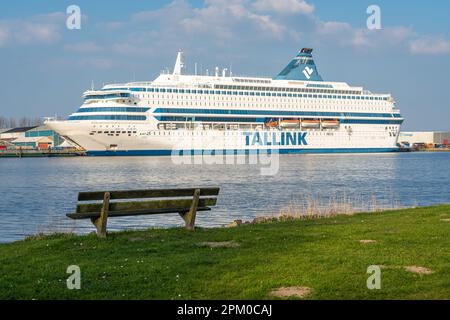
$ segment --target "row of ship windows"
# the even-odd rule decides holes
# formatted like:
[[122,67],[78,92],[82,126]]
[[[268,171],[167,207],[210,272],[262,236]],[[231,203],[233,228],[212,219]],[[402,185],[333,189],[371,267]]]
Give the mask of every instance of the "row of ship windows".
[[[293,99],[275,99],[271,101],[267,100],[260,100],[253,98],[231,98],[231,100],[225,100],[225,102],[219,97],[213,97],[212,101],[205,96],[196,96],[192,97],[186,96],[181,96],[177,97],[173,95],[172,96],[154,95],[144,95],[140,98],[149,98],[152,100],[143,100],[144,103],[159,103],[168,105],[173,104],[185,106],[192,105],[203,105],[231,107],[236,106],[233,100],[238,102],[240,106],[256,107],[255,104],[256,102],[258,107],[271,107],[266,103],[274,104],[281,103],[288,108],[296,108],[299,102],[304,103],[308,102],[300,101]],[[312,104],[316,106],[318,104],[324,104],[317,106],[322,109],[337,109],[337,106],[344,105],[349,109],[356,110],[362,107],[369,106],[368,110],[375,110],[381,107],[387,108],[387,106],[373,106],[371,101],[366,100],[358,103],[354,100],[350,104],[346,101],[335,101],[335,102],[324,100],[314,100]],[[124,100],[116,100],[116,102],[126,104],[124,103],[132,104],[131,100],[126,101]],[[96,103],[110,103],[110,100],[100,100],[102,99],[96,101]],[[124,112],[133,112],[123,108]],[[135,101],[133,105],[138,105]],[[164,98],[170,100],[161,100]],[[191,101],[195,99],[200,101]],[[203,98],[204,102],[200,100]],[[184,101],[179,99],[186,99]],[[334,105],[327,105],[332,103]],[[91,101],[89,98],[87,101]]]
[[[202,131],[195,131],[193,130],[189,132],[184,131],[170,130],[165,131],[156,131],[158,132],[153,131],[146,134],[148,136],[154,135],[155,136],[164,136],[168,135],[181,136],[208,136],[208,132]],[[334,136],[336,135],[341,136],[345,136],[349,133],[345,133],[339,132],[341,133],[327,131],[313,130],[307,130],[301,130],[304,131],[308,131],[308,135],[319,136]],[[364,135],[365,134],[371,133],[371,139],[377,138],[386,138],[386,133],[378,131],[364,131]],[[240,136],[241,132],[224,131],[224,136]],[[394,137],[397,135],[393,133],[388,136]]]
[[[160,121],[173,122],[192,122],[196,121],[205,122],[233,122],[262,123],[267,120],[263,118],[234,118],[212,117],[183,117],[165,116],[155,118]],[[68,120],[114,120],[137,121],[144,121],[147,119],[146,116],[113,115],[92,115],[90,116],[70,116]],[[342,119],[340,123],[353,124],[401,124],[404,120],[370,120],[348,119]]]
[[[158,108],[153,112],[158,113],[167,113],[190,114],[217,114],[240,115],[260,115],[276,117],[277,116],[300,116],[323,117],[368,117],[401,118],[401,114],[379,113],[360,113],[338,112],[319,112],[297,111],[275,111],[253,110],[236,110],[214,109],[198,109],[176,108]],[[76,113],[105,112],[120,112],[141,113],[146,112],[151,108],[129,107],[97,107],[95,108],[80,108]],[[77,117],[77,120],[83,120],[79,117],[86,117],[84,116],[73,116],[72,118]],[[137,117],[135,116],[129,116],[125,115],[124,117]],[[111,115],[115,117],[119,115]]]
[[[292,100],[288,100],[287,103],[267,102],[260,103],[248,102],[241,102],[237,103],[229,102],[202,102],[167,100],[168,101],[160,100],[142,100],[141,102],[149,105],[153,104],[157,104],[165,106],[171,106],[182,107],[186,106],[197,107],[205,106],[214,107],[241,107],[253,109],[256,108],[274,108],[297,109],[301,106],[297,103],[289,103],[289,101],[295,102]],[[316,109],[325,110],[361,111],[382,111],[387,112],[391,111],[391,108],[386,106],[375,106],[368,102],[362,102],[354,105],[343,102],[337,102],[330,106],[326,101],[318,100],[308,105],[307,103],[304,107],[312,106]],[[82,108],[77,111],[77,113],[82,112],[102,112],[107,110],[100,110],[105,107],[99,107],[99,109],[93,108]],[[112,112],[147,112],[143,109],[136,110],[137,107],[133,108],[118,110],[109,110]],[[110,101],[97,101],[96,105],[106,104],[107,105],[111,103]],[[125,103],[125,101],[119,101],[116,103]],[[136,101],[133,105],[137,105]]]
[[124,115],[92,115],[88,116],[71,116],[67,119],[72,121],[77,120],[118,120],[137,121],[144,121],[148,118],[146,116],[142,116]]
[[[233,89],[227,88],[225,89],[238,90],[258,90],[256,91],[238,91],[222,90],[224,91],[216,90],[184,89],[160,88],[118,88],[102,89],[107,91],[120,90],[128,90],[136,92],[174,93],[187,94],[203,94],[226,95],[255,96],[295,97],[296,98],[311,98],[346,99],[369,100],[383,100],[387,101],[389,97],[369,96],[361,96],[359,91],[335,90],[318,89],[280,88],[239,87],[238,89],[233,87]],[[217,89],[222,89],[221,86],[216,86]]]
[[240,115],[238,114],[247,115],[255,115],[278,116],[294,116],[337,117],[378,117],[397,118],[401,118],[401,114],[381,113],[359,113],[337,112],[321,112],[299,111],[276,111],[254,110],[235,110],[213,109],[198,109],[176,108],[158,108],[153,112],[158,113],[182,113],[193,114],[191,113],[200,114],[221,114]]
[[[266,102],[261,103],[251,102],[240,102],[236,103],[224,102],[192,101],[154,100],[156,101],[148,100],[144,100],[143,103],[154,104],[159,104],[165,106],[179,106],[208,107],[232,107],[255,108],[276,108],[295,109],[299,109],[299,103],[294,103]],[[386,106],[375,106],[370,102],[361,102],[356,105],[347,104],[345,101],[341,102],[337,102],[329,105],[321,100],[317,100],[310,104],[305,104],[304,107],[310,106],[321,110],[335,110],[356,111],[360,110],[367,111],[385,111],[389,112],[390,108]]]
[[165,91],[149,91],[147,92],[185,94],[207,94],[216,95],[239,96],[249,96],[276,97],[304,98],[317,99],[337,99],[354,100],[358,100],[387,101],[389,97],[371,96],[347,95],[318,94],[308,94],[286,93],[264,92],[255,92],[241,91],[237,92],[229,91],[188,90],[181,89],[168,89]]
[[[203,97],[203,102],[200,96],[196,102],[194,99],[190,100],[178,100],[172,97],[166,100],[162,99],[167,97],[152,97],[148,100],[141,100],[145,103],[159,103],[167,105],[173,104],[184,105],[193,105],[226,106],[232,107],[237,105],[247,107],[263,107],[275,105],[277,104],[282,105],[287,108],[297,108],[299,104],[312,105],[322,108],[331,108],[335,109],[339,106],[345,106],[354,109],[364,107],[369,107],[374,110],[381,108],[386,108],[389,106],[383,105],[374,105],[374,102],[368,101],[363,101],[357,102],[353,100],[348,101],[344,100],[331,101],[325,100],[312,100],[310,104],[308,100],[304,101],[297,101],[293,99],[288,99],[284,100],[280,99],[268,100],[264,100],[260,101],[255,99],[245,99],[236,98],[235,101],[231,100],[222,101],[218,99],[214,99],[211,101],[205,97]],[[145,98],[144,94],[143,98]]]
[[[270,95],[276,92],[286,92],[309,93],[317,93],[340,94],[349,94],[360,95],[361,91],[340,90],[320,89],[298,88],[265,87],[230,86],[220,85],[216,85],[213,89],[223,89],[228,91],[223,91],[203,89],[185,89],[163,88],[146,88],[142,87],[138,88],[119,88],[103,89],[106,90],[127,90],[139,92],[164,92],[183,93],[216,94],[241,94],[242,92],[255,91],[255,95],[257,93],[263,95],[263,94]],[[230,91],[232,90],[238,90],[236,91]]]
[[87,95],[85,96],[85,100],[96,99],[103,99],[122,98],[128,98],[130,97],[130,93],[117,93],[115,94],[96,95]]
[[101,134],[105,134],[109,136],[119,136],[125,134],[126,134],[129,136],[136,135],[137,131],[92,131],[91,130],[90,135]]
[[150,109],[149,108],[135,107],[92,107],[87,108],[81,108],[77,110],[77,113],[81,113],[100,112],[130,112],[141,113],[146,112]]
[[[334,90],[336,89],[331,90],[330,86],[322,85],[322,89],[297,88],[273,87],[240,86],[220,85],[215,85],[214,89],[237,90],[242,90],[265,91],[288,92],[316,93],[320,93],[341,94],[361,94],[361,91],[349,90]],[[307,85],[311,87],[313,85]]]
[[[198,109],[176,108],[158,108],[153,112],[158,113],[176,113],[183,114],[183,113],[190,114],[218,114],[241,115],[256,115],[279,116],[314,116],[337,117],[378,117],[397,118],[401,118],[401,114],[381,113],[360,113],[338,112],[319,112],[297,111],[276,111],[254,110],[236,110],[214,109]],[[105,112],[119,112],[142,113],[146,112],[151,108],[131,107],[96,107],[94,108],[80,108],[76,113]]]
[[[145,135],[160,136],[172,135],[181,136],[208,136],[208,132],[202,131],[196,131],[192,130],[191,132],[171,130],[163,131],[150,131]],[[339,133],[328,131],[314,130],[310,129],[312,130],[307,130],[309,135],[320,136],[346,135],[348,133]],[[124,134],[124,132],[117,131],[108,133],[109,132],[95,131],[91,131],[90,135],[102,134],[106,134],[109,136],[120,136]],[[240,132],[224,131],[224,135],[229,136],[238,136],[242,134]],[[386,135],[378,131],[365,131],[366,135],[369,132],[379,137],[385,137]],[[393,132],[390,136],[397,136]],[[132,136],[129,133],[128,136]]]
[[[227,130],[255,130],[270,129],[274,129],[265,127],[261,124],[219,124],[215,123],[201,122],[201,128],[208,130],[212,129]],[[160,122],[158,125],[158,129],[174,130],[183,129],[199,129],[198,125],[193,126],[192,123],[188,123]],[[308,128],[308,130],[314,131],[329,132],[333,132],[337,128],[327,128],[322,127],[318,128]],[[397,132],[399,126],[386,126],[385,131]],[[351,125],[345,125],[345,130],[352,131],[353,129]],[[286,128],[283,130],[288,130],[292,129],[296,130],[296,128]],[[275,130],[280,130],[280,127]]]
[[[264,99],[253,97],[233,96],[226,99],[221,96],[201,96],[197,95],[193,96],[181,96],[165,94],[142,94],[137,96],[140,98],[165,99],[193,101],[191,100],[218,101],[251,101],[261,103],[268,102],[297,103],[300,101],[306,101],[304,100],[299,100],[288,96],[284,99],[277,96],[276,98],[272,99]],[[328,101],[338,103],[341,101],[348,103],[348,101],[362,103],[368,103],[371,101],[378,101],[382,102],[386,100],[379,97],[373,97],[373,99],[362,99],[365,97],[351,96],[337,96],[337,98],[332,98],[331,97],[329,101],[326,96],[320,95],[312,95],[312,97],[299,97],[303,99],[307,99],[306,102],[312,99],[317,99],[313,101],[324,102]],[[337,101],[332,101],[334,99]]]
[[[152,131],[147,133],[148,136],[152,135],[157,136],[165,135],[188,136],[207,136],[209,135],[207,131],[201,130],[196,131],[192,129],[189,133],[184,130],[167,130],[165,131]],[[325,136],[334,136],[335,132],[328,131],[324,131],[309,129],[301,131],[308,131],[308,135]],[[240,136],[243,134],[240,132],[236,132],[230,131],[226,131],[222,129],[224,136]],[[385,134],[377,132],[380,136],[384,136]],[[215,130],[220,130],[219,128]]]

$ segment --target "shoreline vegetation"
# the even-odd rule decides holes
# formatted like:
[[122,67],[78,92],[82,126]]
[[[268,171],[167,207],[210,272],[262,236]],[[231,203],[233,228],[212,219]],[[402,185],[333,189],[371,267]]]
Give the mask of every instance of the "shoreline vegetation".
[[[251,223],[235,223],[234,228],[198,228],[192,233],[181,228],[155,229],[110,233],[107,239],[98,239],[94,234],[84,235],[65,234],[37,235],[18,242],[0,245],[0,299],[450,299],[450,205],[390,210],[386,210],[373,205],[372,212],[356,213],[350,207],[345,211],[345,201],[337,201],[325,211],[318,211],[311,200],[302,210],[294,206],[281,211],[279,217],[257,218]],[[68,266],[79,266],[81,273],[81,290],[69,290],[66,283]],[[370,266],[378,266],[381,271],[381,289],[368,290],[366,282],[370,275],[367,271]]]

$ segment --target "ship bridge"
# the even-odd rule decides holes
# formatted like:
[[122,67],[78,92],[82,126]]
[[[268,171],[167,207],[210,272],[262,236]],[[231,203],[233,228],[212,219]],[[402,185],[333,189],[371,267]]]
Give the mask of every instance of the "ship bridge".
[[273,80],[288,80],[311,81],[324,81],[318,72],[312,54],[313,49],[307,48],[303,48],[291,61]]
[[109,90],[105,88],[99,91],[94,90],[90,90],[86,91],[83,95],[84,100],[84,104],[91,104],[101,102],[114,102],[126,104],[135,104],[138,102],[136,98],[132,96],[130,91],[126,88],[120,89],[122,88]]

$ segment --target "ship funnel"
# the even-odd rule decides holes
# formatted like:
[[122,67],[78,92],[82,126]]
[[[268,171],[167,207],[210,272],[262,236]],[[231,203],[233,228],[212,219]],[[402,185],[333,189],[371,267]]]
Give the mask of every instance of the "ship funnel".
[[277,80],[289,80],[312,81],[324,81],[318,72],[312,54],[313,49],[307,48],[303,48],[291,61],[274,79]]
[[173,75],[181,75],[182,69],[184,66],[182,59],[182,56],[183,52],[181,51],[179,51],[177,55],[177,57],[173,72]]

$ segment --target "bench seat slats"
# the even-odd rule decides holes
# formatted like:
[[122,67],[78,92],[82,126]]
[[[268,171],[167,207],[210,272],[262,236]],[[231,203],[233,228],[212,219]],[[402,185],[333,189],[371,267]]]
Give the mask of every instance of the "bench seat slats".
[[211,207],[216,205],[220,188],[216,187],[211,187],[207,188],[162,189],[150,190],[105,191],[95,192],[80,192],[78,196],[78,202],[75,213],[66,214],[68,218],[75,219],[90,219],[97,231],[97,236],[101,238],[107,238],[107,222],[109,217],[119,217],[178,213],[184,221],[186,230],[195,230],[196,211],[210,211]]
[[[171,213],[176,213],[189,211],[189,207],[180,207],[178,208],[155,209],[139,210],[115,211],[110,211],[108,214],[109,217],[121,217],[130,216],[147,215],[151,215]],[[74,219],[80,219],[97,218],[100,216],[100,212],[86,212],[84,213],[75,213],[67,214],[67,217]],[[209,211],[212,209],[208,207],[199,207],[196,211]]]
[[[110,199],[129,199],[152,198],[177,197],[192,196],[196,188],[186,188],[184,189],[166,189],[144,190],[118,191],[110,191]],[[105,191],[101,192],[80,192],[78,196],[78,201],[88,201],[103,200],[103,198]],[[220,188],[198,188],[202,190],[201,191],[200,196],[218,196]]]
[[[109,212],[118,211],[148,210],[157,210],[175,208],[187,208],[189,209],[192,203],[192,199],[170,199],[166,200],[139,201],[135,202],[115,202],[109,204]],[[90,204],[78,204],[77,207],[76,213],[101,212],[102,204],[100,203],[92,203]],[[204,198],[199,200],[198,206],[201,207],[215,206],[218,198]]]

